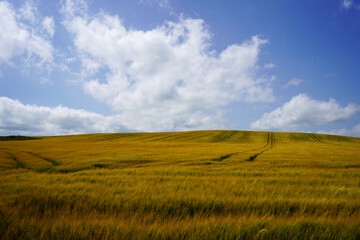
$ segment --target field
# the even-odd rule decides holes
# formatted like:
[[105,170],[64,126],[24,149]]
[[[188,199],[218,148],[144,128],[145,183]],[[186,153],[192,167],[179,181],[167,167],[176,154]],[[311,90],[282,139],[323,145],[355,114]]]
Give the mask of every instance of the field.
[[6,239],[360,239],[360,138],[302,133],[287,133],[232,131],[195,131],[193,132],[161,133],[98,134],[34,138],[30,139],[3,139],[0,143],[0,239]]

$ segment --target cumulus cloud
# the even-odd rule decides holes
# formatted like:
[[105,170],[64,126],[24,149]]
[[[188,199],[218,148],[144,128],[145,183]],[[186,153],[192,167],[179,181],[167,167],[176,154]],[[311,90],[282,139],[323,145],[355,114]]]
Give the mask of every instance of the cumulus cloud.
[[351,129],[347,129],[345,128],[341,129],[337,129],[328,131],[319,131],[318,133],[328,134],[335,135],[349,136],[360,137],[360,124],[357,125]]
[[78,110],[60,106],[54,108],[44,107],[33,105],[23,105],[20,101],[11,99],[6,97],[0,97],[0,135],[10,135],[14,134],[29,135],[49,135],[70,134],[74,134],[98,132],[107,132],[128,131],[121,123],[121,119],[118,119],[118,116],[105,116],[83,110]]
[[265,64],[264,67],[266,69],[270,69],[275,67],[275,65],[271,63],[267,63],[269,64]]
[[[80,109],[73,109],[62,106],[58,106],[53,108],[34,105],[26,105],[17,100],[15,100],[5,97],[0,97],[0,135],[58,135],[75,134],[92,133],[140,131],[139,126],[139,122],[145,122],[141,119],[138,119],[136,115],[130,116],[126,116],[118,114],[106,116]],[[152,131],[159,131],[164,128],[180,130],[199,129],[211,129],[215,127],[212,119],[200,112],[195,112],[189,115],[180,116],[176,119],[182,123],[180,125],[166,119],[156,119],[151,116],[145,116],[146,127],[150,128],[155,125],[159,126],[166,125]],[[171,123],[175,124],[177,128],[170,125]],[[158,122],[156,125],[154,122]]]
[[21,18],[28,21],[32,24],[35,24],[37,20],[36,16],[37,14],[37,8],[34,3],[33,1],[27,1],[20,7],[19,12],[19,14]]
[[52,85],[53,84],[52,80],[48,79],[50,78],[41,77],[39,80],[40,84],[45,85]]
[[42,22],[42,25],[44,29],[49,35],[51,37],[53,37],[55,32],[55,25],[53,17],[45,17]]
[[154,3],[163,8],[167,8],[171,6],[170,5],[169,0],[141,0],[138,2],[143,3]]
[[292,86],[299,86],[300,83],[304,81],[302,79],[294,78],[292,79],[283,87],[288,88]]
[[328,101],[320,101],[312,99],[305,94],[300,94],[297,96],[293,97],[290,101],[285,103],[279,108],[269,113],[265,113],[260,119],[251,124],[251,129],[266,130],[298,130],[310,126],[316,126],[348,119],[360,110],[359,106],[351,104],[344,107],[340,106],[333,98]]
[[77,15],[86,16],[86,11],[87,13],[88,8],[87,4],[85,0],[75,0],[77,1],[69,0],[61,0],[61,7],[60,12],[65,15],[66,15],[67,18],[71,18],[75,16],[73,15]]
[[348,9],[353,5],[353,1],[351,0],[343,0],[343,5],[342,3],[343,8]]
[[[62,8],[65,26],[73,36],[75,45],[83,67],[81,71],[85,76],[84,90],[95,98],[108,104],[112,109],[137,122],[137,128],[145,130],[154,129],[172,130],[189,125],[187,119],[193,118],[191,125],[196,126],[211,119],[217,119],[219,108],[233,101],[262,102],[274,101],[274,96],[270,86],[271,78],[264,76],[259,76],[257,63],[261,47],[268,41],[256,36],[240,44],[231,45],[221,52],[217,53],[211,49],[211,36],[202,19],[181,19],[177,22],[169,22],[148,31],[136,30],[129,30],[123,25],[118,16],[114,16],[101,12],[93,16],[83,11],[87,7],[78,9],[71,0],[67,0]],[[101,70],[107,70],[106,76],[93,75]]]
[[[53,63],[53,45],[39,34],[37,34],[35,28],[20,21],[17,17],[18,15],[11,4],[7,2],[0,2],[0,63],[11,64],[11,59],[15,56],[19,56],[24,54],[24,60],[29,63],[30,62],[34,63],[39,66],[45,63]],[[33,5],[25,5],[25,6],[19,10],[21,17],[26,19],[29,21],[35,21]]]

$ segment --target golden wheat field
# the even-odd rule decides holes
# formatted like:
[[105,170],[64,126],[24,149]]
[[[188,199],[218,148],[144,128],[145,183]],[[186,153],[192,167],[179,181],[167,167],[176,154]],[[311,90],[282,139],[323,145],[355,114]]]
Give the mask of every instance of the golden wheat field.
[[12,141],[0,141],[0,238],[5,239],[360,239],[360,138],[302,133],[286,133],[235,131],[192,131],[194,132],[97,134],[47,137],[35,139]]

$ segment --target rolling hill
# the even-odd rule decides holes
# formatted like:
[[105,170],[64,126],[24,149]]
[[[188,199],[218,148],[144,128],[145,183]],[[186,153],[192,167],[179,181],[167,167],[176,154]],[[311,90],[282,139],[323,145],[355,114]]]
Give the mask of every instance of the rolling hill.
[[82,135],[45,137],[25,139],[15,138],[0,141],[0,239],[37,239],[41,238],[60,239],[280,239],[360,239],[360,138],[305,133],[252,132],[248,131],[194,131],[193,132],[92,134]]

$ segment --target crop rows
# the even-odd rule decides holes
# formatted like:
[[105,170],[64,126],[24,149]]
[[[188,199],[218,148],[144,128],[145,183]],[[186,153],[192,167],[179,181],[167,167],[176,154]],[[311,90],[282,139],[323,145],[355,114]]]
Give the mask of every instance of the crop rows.
[[115,134],[100,134],[48,137],[16,141],[0,141],[0,239],[360,239],[360,233],[360,139],[317,134],[253,132],[241,131],[197,131],[195,132]]

